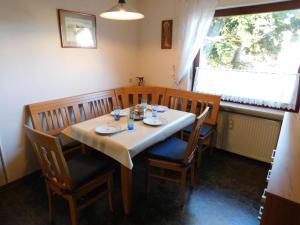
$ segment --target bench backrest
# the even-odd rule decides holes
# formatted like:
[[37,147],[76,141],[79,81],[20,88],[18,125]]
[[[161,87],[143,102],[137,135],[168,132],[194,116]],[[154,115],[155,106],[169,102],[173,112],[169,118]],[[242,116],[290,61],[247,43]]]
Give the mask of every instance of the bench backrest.
[[116,100],[114,90],[106,90],[108,91],[103,91],[70,97],[37,103],[31,104],[27,106],[32,122],[34,128],[38,130],[46,133],[52,135],[58,135],[60,131],[69,126],[76,123],[93,118],[106,114],[112,111],[114,105],[116,105]]
[[118,104],[123,108],[125,108],[136,105],[140,103],[142,99],[147,99],[148,104],[163,104],[166,90],[166,88],[160,87],[148,87],[138,86],[135,86],[131,87],[124,87],[116,89],[115,88],[116,97],[117,95]]
[[217,125],[217,120],[219,109],[221,97],[220,96],[193,92],[175,89],[170,89],[168,88],[166,92],[165,98],[164,105],[170,108],[194,113],[198,116],[199,115],[204,111],[207,106],[210,108],[209,114],[206,118],[205,123],[213,125]]
[[102,91],[54,100],[31,104],[27,106],[34,128],[42,132],[52,135],[58,135],[60,131],[69,126],[76,123],[110,113],[115,105],[119,105],[126,108],[140,103],[141,99],[147,99],[149,104],[159,104],[168,106],[170,108],[195,113],[196,115],[200,115],[208,105],[210,108],[210,112],[206,119],[205,123],[216,125],[220,102],[220,96],[192,92],[174,89],[169,89],[161,87],[123,87],[116,89]]
[[84,95],[83,95],[77,100],[81,103],[79,105],[81,113],[83,120],[86,120],[101,116],[110,113],[113,109],[113,107],[117,105],[117,103],[114,90],[107,90],[105,91],[101,91]]

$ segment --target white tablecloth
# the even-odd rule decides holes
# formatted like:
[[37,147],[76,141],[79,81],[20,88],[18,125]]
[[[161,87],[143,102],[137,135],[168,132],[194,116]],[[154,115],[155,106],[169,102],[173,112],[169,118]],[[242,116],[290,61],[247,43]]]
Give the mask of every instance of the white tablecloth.
[[[132,158],[139,153],[154,144],[164,140],[173,134],[181,130],[195,121],[195,114],[170,109],[163,113],[158,113],[158,117],[166,121],[164,125],[156,127],[149,126],[144,124],[143,121],[135,121],[135,130],[131,131],[126,130],[112,135],[106,136],[100,135],[95,132],[95,128],[100,125],[107,124],[115,124],[126,128],[127,126],[126,117],[121,117],[121,121],[115,122],[113,116],[109,115],[109,114],[73,125],[63,130],[62,133],[103,153],[111,157],[130,169],[133,168]],[[151,116],[150,111],[147,116]]]

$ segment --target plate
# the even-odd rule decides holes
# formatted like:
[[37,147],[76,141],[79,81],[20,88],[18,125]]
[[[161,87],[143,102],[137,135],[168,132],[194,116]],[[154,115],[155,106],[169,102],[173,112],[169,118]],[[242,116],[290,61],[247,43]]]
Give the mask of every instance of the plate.
[[99,134],[113,134],[118,132],[122,130],[121,129],[119,126],[111,125],[102,125],[100,126],[99,126],[95,128],[95,132]]
[[[120,112],[120,116],[123,117],[128,115],[129,114],[127,110],[121,110]],[[110,114],[113,116],[114,116],[114,112],[113,110]]]
[[[157,107],[157,112],[164,112],[168,110],[169,108],[167,106],[159,105]],[[152,110],[152,106],[150,106],[149,109]]]
[[165,106],[161,105],[159,105],[157,109],[158,112],[164,112],[168,110],[169,108]]
[[165,123],[160,119],[156,117],[150,117],[145,119],[144,118],[143,122],[148,125],[153,126],[159,126]]

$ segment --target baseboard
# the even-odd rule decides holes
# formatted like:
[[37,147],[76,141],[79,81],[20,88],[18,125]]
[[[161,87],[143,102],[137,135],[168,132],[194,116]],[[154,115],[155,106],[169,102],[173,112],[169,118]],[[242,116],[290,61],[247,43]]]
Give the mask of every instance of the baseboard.
[[42,176],[41,170],[36,170],[38,171],[35,171],[27,175],[16,180],[6,184],[5,185],[0,187],[0,192],[2,192],[19,185],[27,180],[28,180],[35,176]]
[[269,162],[265,162],[261,160],[250,157],[245,155],[241,155],[235,152],[230,151],[225,149],[214,147],[214,151],[219,151],[229,155],[232,157],[238,158],[255,162],[256,163],[263,165],[266,165],[268,168],[270,165],[270,163]]
[[3,158],[2,151],[3,147],[2,149],[1,139],[0,141],[0,187],[7,184],[8,182],[7,174]]

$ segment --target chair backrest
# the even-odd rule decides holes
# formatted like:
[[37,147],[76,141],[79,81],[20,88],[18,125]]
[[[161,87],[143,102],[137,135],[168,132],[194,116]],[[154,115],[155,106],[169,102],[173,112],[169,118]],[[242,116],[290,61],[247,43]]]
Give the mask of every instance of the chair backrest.
[[190,161],[194,155],[195,152],[198,146],[198,143],[200,135],[200,131],[201,127],[205,120],[207,116],[209,111],[209,107],[206,107],[204,111],[198,116],[193,126],[193,128],[192,132],[189,137],[188,144],[184,154],[184,163],[186,163]]
[[133,86],[131,87],[126,87],[115,89],[116,97],[117,95],[118,104],[123,108],[125,108],[136,105],[140,103],[142,99],[147,99],[148,104],[161,104],[161,106],[164,102],[164,98],[166,90],[166,88],[160,87],[155,87]]
[[183,111],[195,113],[196,115],[200,115],[206,108],[208,105],[210,109],[210,110],[205,121],[205,123],[213,125],[217,125],[217,120],[220,104],[221,96],[199,93],[174,89],[170,89],[168,88],[166,92],[164,105],[172,109],[175,109]]
[[109,90],[105,91],[101,91],[77,96],[70,97],[48,101],[37,103],[31,104],[27,106],[32,122],[34,128],[42,132],[52,135],[58,135],[60,131],[69,126],[76,123],[93,118],[106,114],[112,111],[114,105],[116,105],[116,99],[115,95],[114,90]]
[[52,183],[61,188],[67,190],[71,190],[71,181],[69,171],[59,143],[58,139],[54,137],[33,129],[24,124],[25,132],[32,144],[37,157],[44,176]]

